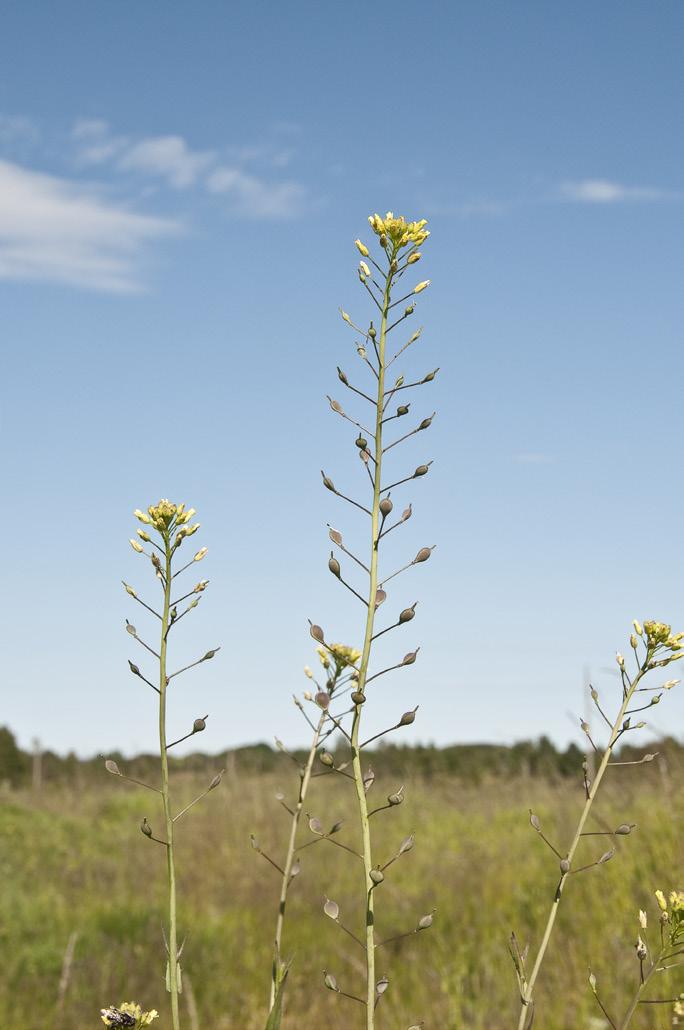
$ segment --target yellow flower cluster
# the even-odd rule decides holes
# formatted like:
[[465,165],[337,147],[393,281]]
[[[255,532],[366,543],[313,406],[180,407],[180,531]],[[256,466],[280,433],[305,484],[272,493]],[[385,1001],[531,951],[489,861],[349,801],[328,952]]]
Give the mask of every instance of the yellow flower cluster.
[[101,1009],[102,1022],[109,1028],[127,1027],[139,1030],[150,1025],[158,1016],[157,1010],[143,1011],[139,1004],[131,1002],[124,1002],[117,1008],[113,1006],[107,1009]]
[[419,246],[427,239],[430,234],[424,227],[428,224],[426,219],[409,223],[403,216],[396,217],[389,211],[383,219],[377,213],[369,217],[368,221],[376,235],[390,242],[395,253],[409,244]]
[[[200,528],[199,523],[185,529],[186,525],[197,512],[193,507],[186,510],[185,504],[175,504],[166,499],[161,499],[157,505],[149,506],[146,513],[137,508],[134,512],[134,516],[145,525],[151,525],[161,533],[167,532],[171,527],[179,529],[180,537],[190,536]],[[150,540],[144,530],[138,530],[138,535],[144,540]]]
[[662,645],[667,647],[672,650],[681,650],[684,646],[684,633],[672,634],[671,626],[663,623],[650,620],[646,620],[643,625],[649,646],[657,646]]
[[335,664],[337,675],[348,667],[354,667],[361,657],[361,652],[358,650],[349,646],[338,643],[333,643],[327,648],[321,645],[316,649],[321,663],[326,670],[330,668],[331,664],[331,656]]

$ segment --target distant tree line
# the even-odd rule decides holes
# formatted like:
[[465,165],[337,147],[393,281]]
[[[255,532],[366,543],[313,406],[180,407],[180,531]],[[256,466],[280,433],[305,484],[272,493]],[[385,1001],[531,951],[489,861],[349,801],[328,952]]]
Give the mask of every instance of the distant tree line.
[[[376,774],[389,776],[454,777],[475,785],[490,779],[525,776],[556,780],[577,776],[585,755],[575,743],[559,750],[545,735],[536,740],[522,741],[509,746],[496,744],[458,744],[442,747],[431,745],[383,745],[368,755]],[[118,751],[82,760],[72,752],[63,757],[49,750],[41,754],[41,779],[44,784],[78,784],[84,786],[104,776],[103,760],[110,757],[124,765],[128,774],[140,778],[155,775],[159,757],[145,754],[126,759]],[[222,752],[218,756],[197,752],[172,760],[175,770],[203,774],[215,771],[217,760],[232,773],[248,775],[275,772],[281,769],[285,760],[281,751],[263,742]],[[12,732],[0,726],[0,785],[27,787],[32,783],[34,755],[20,748]],[[661,741],[639,748],[624,746],[619,753],[622,760],[637,760],[647,753],[657,751],[671,769],[684,766],[684,745],[669,737]],[[304,760],[306,754],[293,750],[294,757]],[[658,763],[652,763],[653,772]]]

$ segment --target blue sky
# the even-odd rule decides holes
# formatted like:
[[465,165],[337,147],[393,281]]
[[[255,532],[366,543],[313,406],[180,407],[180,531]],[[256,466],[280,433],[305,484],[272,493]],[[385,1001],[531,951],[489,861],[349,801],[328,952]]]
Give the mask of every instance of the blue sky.
[[[0,295],[3,313],[2,458],[5,505],[2,721],[27,745],[35,735],[59,751],[154,748],[154,695],[128,674],[124,617],[145,625],[120,586],[122,577],[150,595],[155,585],[128,545],[134,510],[167,495],[198,508],[209,588],[198,612],[179,629],[178,661],[221,643],[217,659],[178,681],[171,724],[181,731],[196,715],[212,714],[201,744],[210,749],[279,736],[296,744],[307,737],[290,697],[307,686],[300,669],[313,658],[306,620],[310,616],[334,639],[358,643],[360,606],[327,573],[327,521],[360,545],[363,522],[319,485],[321,467],[351,491],[363,491],[352,436],[328,411],[325,393],[340,394],[334,365],[355,369],[358,359],[337,307],[370,318],[356,275],[355,237],[367,237],[367,214],[388,209],[431,220],[420,276],[433,280],[416,315],[426,332],[406,358],[406,374],[442,368],[437,381],[413,400],[415,413],[439,410],[433,428],[396,455],[398,471],[434,457],[432,473],[396,498],[414,502],[414,518],[392,542],[388,565],[436,543],[433,560],[396,581],[391,610],[420,599],[419,615],[402,634],[388,634],[380,659],[422,645],[417,665],[381,681],[367,720],[378,728],[420,702],[419,717],[404,740],[505,741],[546,733],[559,743],[578,738],[569,714],[580,710],[583,666],[608,693],[615,650],[626,650],[631,618],[660,618],[684,629],[680,547],[683,204],[681,6],[631,3],[288,4],[13,4],[5,11],[0,46]],[[674,691],[654,714],[653,729],[681,732],[684,693]]]

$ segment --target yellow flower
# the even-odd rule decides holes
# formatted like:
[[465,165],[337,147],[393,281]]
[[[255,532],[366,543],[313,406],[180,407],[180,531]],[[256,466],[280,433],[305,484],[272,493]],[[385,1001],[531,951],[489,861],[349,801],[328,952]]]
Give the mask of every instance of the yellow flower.
[[131,546],[135,551],[142,554],[144,550],[141,544],[137,541],[133,539],[130,539],[129,542]]
[[643,623],[643,628],[646,633],[649,645],[653,646],[666,643],[671,634],[671,626],[664,623],[648,620]]
[[655,896],[659,907],[663,912],[667,910],[667,902],[665,898],[664,894],[662,890],[655,890]]
[[338,643],[332,643],[330,646],[330,651],[339,670],[349,666],[353,666],[358,662],[361,657],[362,653],[358,650],[349,646]]
[[157,1010],[143,1011],[139,1004],[131,1002],[123,1002],[118,1008],[113,1006],[101,1010],[101,1018],[105,1026],[114,1028],[121,1027],[127,1027],[139,1030],[150,1025],[158,1016]]
[[326,648],[320,645],[316,650],[322,665],[326,669],[328,669],[330,665],[330,662]]
[[395,217],[392,212],[388,212],[383,220],[378,214],[371,215],[368,220],[372,230],[378,236],[386,237],[392,245],[392,249],[394,254],[409,244],[418,246],[426,240],[430,233],[423,228],[428,224],[426,220],[407,222],[403,216]]
[[363,257],[369,257],[369,251],[367,247],[358,239],[355,242],[356,247]]
[[203,547],[193,556],[193,561],[198,561],[202,560],[208,551],[207,547]]
[[414,294],[417,294],[421,292],[429,286],[431,281],[429,279],[418,284],[414,289]]
[[149,516],[138,509],[134,510],[134,515],[137,519],[145,524],[150,524],[151,520]]
[[147,509],[152,522],[158,530],[162,531],[168,528],[176,515],[178,510],[178,506],[167,499],[163,499],[155,506],[151,506]]

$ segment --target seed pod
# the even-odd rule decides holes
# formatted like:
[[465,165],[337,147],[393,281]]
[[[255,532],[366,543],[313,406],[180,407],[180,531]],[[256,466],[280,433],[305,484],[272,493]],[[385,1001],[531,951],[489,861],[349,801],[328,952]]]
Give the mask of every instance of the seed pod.
[[541,832],[541,826],[539,818],[530,810],[530,822],[532,826],[537,832]]
[[396,806],[404,802],[403,785],[398,791],[392,794],[388,795],[387,799],[389,804],[393,806]]
[[329,537],[336,545],[341,546],[343,542],[342,535],[336,530],[330,527],[329,528]]
[[393,504],[389,497],[386,497],[381,500],[379,505],[379,509],[382,515],[386,517],[390,514],[393,509]]
[[422,420],[418,427],[418,431],[425,430],[430,427],[434,417],[434,415],[429,417]]
[[372,322],[371,323],[368,332],[368,336],[373,340],[375,340],[377,335],[377,334]]
[[387,595],[384,589],[380,588],[376,591],[375,600],[375,608],[377,609],[386,599]]
[[630,824],[624,823],[618,826],[614,832],[617,835],[629,835],[636,826],[636,824]]
[[113,775],[121,776],[122,775],[119,768],[117,763],[113,760],[106,760],[105,763],[105,767],[107,771]]
[[412,710],[408,711],[403,714],[398,724],[400,726],[404,726],[411,725],[415,720],[415,714],[417,710],[418,706]]
[[221,782],[223,773],[221,772],[214,776],[214,777],[209,785],[207,789],[208,792],[213,790],[218,787]]
[[328,397],[331,409],[335,412],[339,414],[344,414],[342,406],[334,398]]
[[331,836],[338,832],[343,827],[343,821],[339,820],[333,824],[329,831],[329,836]]
[[416,651],[407,653],[404,657],[401,663],[402,666],[410,665],[415,663],[419,649],[416,649]]
[[399,417],[406,415],[409,411],[409,405],[400,405],[397,409],[396,415]]
[[324,643],[324,633],[321,627],[315,624],[311,624],[310,629],[310,633],[313,638],[320,643]]
[[646,946],[640,936],[635,946],[637,958],[642,962],[646,959],[648,955],[648,951]]
[[308,822],[309,828],[312,832],[318,835],[323,835],[324,832],[322,824],[317,817],[310,817]]
[[319,754],[319,761],[324,765],[328,767],[334,767],[334,760],[328,751],[324,751]]
[[563,858],[560,862],[560,870],[562,875],[566,875],[570,870],[570,862],[567,858]]
[[429,470],[429,466],[424,464],[417,467],[414,472],[413,477],[414,478],[423,476],[427,474]]
[[137,676],[141,676],[140,670],[138,666],[133,663],[132,661],[128,660],[130,670],[133,674]]
[[366,698],[362,691],[356,690],[351,693],[351,699],[355,705],[359,705],[365,703]]
[[327,898],[326,899],[323,908],[325,914],[336,922],[339,915],[339,907],[337,903]]
[[336,492],[336,490],[333,482],[330,478],[326,476],[322,469],[321,472],[323,484],[329,491]]
[[292,879],[300,874],[301,869],[301,865],[298,859],[292,866],[290,875]]
[[422,917],[418,922],[417,926],[417,930],[423,930],[431,927],[433,923],[434,915],[434,909],[432,912]]
[[206,728],[206,719],[208,716],[203,717],[195,719],[193,723],[193,733],[203,732]]
[[406,853],[412,849],[415,843],[415,837],[412,833],[402,841],[398,850],[398,856]]
[[332,551],[328,562],[328,566],[329,570],[332,574],[338,578],[340,578],[341,574],[341,569],[339,561],[335,557]]
[[380,869],[372,869],[369,874],[370,879],[376,886],[380,884],[384,881],[385,877],[383,873]]
[[436,375],[439,370],[438,368],[427,374],[421,382],[424,383],[433,381]]
[[250,834],[250,844],[253,849],[254,850],[259,853],[261,852],[260,846],[254,834]]
[[128,633],[134,637],[138,636],[137,635],[137,631],[135,626],[131,624],[126,619],[126,629]]
[[399,623],[402,624],[406,623],[412,620],[415,616],[415,609],[417,602],[412,606],[402,611],[399,616]]
[[408,520],[412,515],[412,506],[413,505],[409,504],[408,508],[406,508],[402,514],[401,519],[402,523]]
[[604,864],[609,861],[614,857],[615,851],[612,849],[603,854],[598,860],[597,865]]
[[649,754],[644,755],[640,762],[645,763],[653,761],[657,756],[657,753],[653,754],[649,753]]
[[153,835],[153,831],[146,818],[144,818],[140,825],[141,832],[150,839]]
[[210,659],[214,657],[218,652],[221,648],[212,649],[207,651],[200,661],[202,662]]
[[320,691],[316,693],[315,698],[316,703],[324,710],[328,709],[330,702],[330,695],[325,691]]
[[387,977],[383,977],[377,982],[375,990],[377,997],[380,997],[387,989],[389,985],[389,980]]
[[413,560],[413,563],[421,563],[426,561],[430,558],[433,548],[427,547],[422,547],[418,552]]
[[355,442],[356,446],[361,450],[367,450],[368,442],[360,433]]
[[415,308],[415,303],[414,303],[410,305],[405,309],[404,315],[407,316],[411,315],[414,312]]
[[336,979],[333,974],[329,973],[324,970],[324,984],[326,988],[335,992],[339,992],[339,987],[338,987]]
[[374,782],[375,778],[375,773],[373,769],[369,766],[367,771],[363,776],[363,783],[365,792],[368,793]]
[[338,378],[344,385],[348,385],[348,380],[345,373],[341,369],[338,365],[337,370]]

